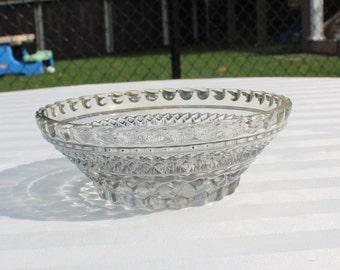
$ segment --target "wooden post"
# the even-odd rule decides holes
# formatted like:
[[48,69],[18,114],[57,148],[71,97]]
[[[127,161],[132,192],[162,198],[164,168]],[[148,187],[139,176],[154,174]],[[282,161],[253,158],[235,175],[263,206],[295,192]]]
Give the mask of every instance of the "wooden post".
[[105,36],[105,40],[106,52],[108,53],[112,53],[114,50],[114,40],[113,29],[112,10],[112,1],[110,0],[104,0],[104,16]]
[[263,45],[267,43],[267,5],[266,0],[257,0],[256,3],[257,24],[257,41],[258,45]]
[[228,0],[227,3],[227,11],[228,29],[228,38],[230,43],[233,44],[235,43],[236,39],[236,17],[235,8],[236,0]]
[[44,50],[45,48],[44,28],[43,23],[43,16],[42,5],[40,1],[36,1],[34,4],[34,16],[35,26],[37,45],[37,49],[40,50]]

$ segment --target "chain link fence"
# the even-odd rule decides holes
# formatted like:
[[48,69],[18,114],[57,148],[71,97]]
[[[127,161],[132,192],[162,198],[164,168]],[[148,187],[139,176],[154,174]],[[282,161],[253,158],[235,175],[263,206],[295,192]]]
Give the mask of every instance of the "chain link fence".
[[[200,78],[254,76],[340,76],[340,4],[338,0],[152,0],[145,1],[131,0],[38,0],[0,1],[0,91],[92,83],[179,78]],[[38,52],[52,51],[54,63],[43,58],[34,60],[34,56],[42,56]],[[34,33],[34,39],[15,42],[13,36]],[[55,66],[55,73],[50,73],[41,69],[41,65],[46,68],[49,64]],[[31,70],[29,75],[21,75],[28,66]],[[40,71],[34,71],[33,66],[39,62]],[[13,69],[15,63],[19,68]]]

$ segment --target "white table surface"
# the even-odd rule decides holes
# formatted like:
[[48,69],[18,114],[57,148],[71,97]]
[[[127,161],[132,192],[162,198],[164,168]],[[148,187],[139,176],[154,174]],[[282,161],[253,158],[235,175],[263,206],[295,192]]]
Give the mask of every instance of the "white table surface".
[[[256,269],[340,269],[340,78],[237,78],[229,79],[154,81],[64,87],[4,93],[0,95],[0,269]],[[119,90],[185,86],[234,87],[275,92],[289,96],[293,102],[293,110],[287,126],[242,176],[240,185],[235,193],[218,202],[201,207],[151,213],[140,211],[124,211],[98,199],[92,186],[81,173],[49,144],[44,141],[35,123],[34,114],[38,108],[48,103],[82,95]]]

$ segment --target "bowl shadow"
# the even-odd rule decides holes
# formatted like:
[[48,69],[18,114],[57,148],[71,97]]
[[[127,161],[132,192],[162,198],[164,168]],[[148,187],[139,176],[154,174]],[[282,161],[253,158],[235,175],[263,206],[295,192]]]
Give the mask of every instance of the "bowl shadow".
[[35,162],[27,165],[23,165],[0,172],[0,216],[5,216],[17,219],[23,219],[49,221],[89,221],[126,218],[139,215],[143,215],[155,213],[156,212],[142,209],[126,209],[122,207],[116,206],[109,202],[100,198],[90,180],[65,158]]

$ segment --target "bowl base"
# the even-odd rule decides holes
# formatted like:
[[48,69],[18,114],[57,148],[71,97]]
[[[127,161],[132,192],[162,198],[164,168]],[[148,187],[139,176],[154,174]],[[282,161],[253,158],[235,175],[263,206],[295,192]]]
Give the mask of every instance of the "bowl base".
[[158,192],[142,198],[132,193],[119,193],[114,190],[100,187],[94,182],[98,193],[101,198],[111,201],[113,204],[129,208],[143,208],[155,210],[166,209],[179,209],[189,207],[201,206],[207,203],[218,201],[224,198],[224,196],[234,193],[241,179],[238,177],[228,181],[223,181],[223,184],[215,182],[213,185],[211,180],[203,185],[211,185],[210,190],[203,190],[200,192],[195,188],[194,184],[182,183],[184,182],[178,184],[178,190],[182,190],[176,194],[176,188],[173,187],[173,183],[166,183],[158,188]]

